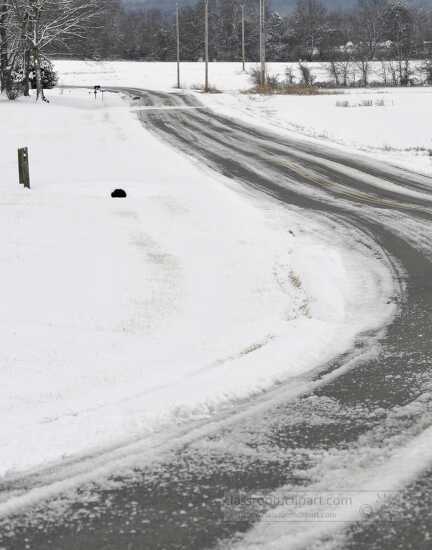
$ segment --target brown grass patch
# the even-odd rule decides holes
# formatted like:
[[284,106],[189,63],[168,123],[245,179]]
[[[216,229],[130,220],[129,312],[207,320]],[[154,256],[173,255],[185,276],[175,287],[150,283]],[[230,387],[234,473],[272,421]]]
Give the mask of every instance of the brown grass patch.
[[337,92],[331,91],[324,91],[316,86],[290,85],[284,85],[282,84],[278,86],[263,85],[265,86],[256,86],[248,90],[241,92],[244,94],[276,95],[298,95],[305,96],[328,95],[332,95],[337,94]]

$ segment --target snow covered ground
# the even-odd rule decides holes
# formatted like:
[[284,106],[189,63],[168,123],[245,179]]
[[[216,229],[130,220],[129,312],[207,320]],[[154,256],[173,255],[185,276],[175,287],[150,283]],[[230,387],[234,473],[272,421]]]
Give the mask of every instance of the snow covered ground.
[[[247,397],[281,380],[301,375],[351,346],[356,335],[389,319],[395,309],[386,302],[393,291],[391,271],[357,240],[365,239],[322,219],[308,219],[269,200],[258,200],[230,181],[205,171],[146,132],[120,94],[106,94],[104,102],[95,100],[86,90],[52,91],[49,106],[22,99],[15,103],[0,100],[0,212],[0,320],[2,345],[0,351],[0,477],[133,438],[192,417],[204,418],[230,399]],[[25,190],[17,184],[16,148],[25,145],[30,147],[32,190]],[[128,199],[118,202],[109,197],[115,187],[126,188]]]
[[[362,152],[392,163],[428,174],[432,174],[432,136],[430,130],[432,115],[432,88],[420,87],[403,89],[393,88],[352,89],[333,95],[325,94],[317,96],[259,96],[240,93],[252,86],[249,75],[242,72],[240,64],[232,63],[212,63],[210,67],[210,79],[212,84],[226,93],[200,97],[207,105],[227,115],[282,131],[318,139]],[[132,86],[153,89],[167,90],[173,88],[176,78],[176,65],[171,63],[104,62],[66,61],[58,60],[55,64],[59,74],[61,84],[76,85]],[[202,63],[183,63],[182,67],[183,85],[187,88],[202,84],[204,72]],[[328,82],[329,76],[325,64],[313,63],[311,67],[318,80]],[[283,75],[288,64],[269,63],[269,73]],[[370,79],[380,80],[381,63],[375,63]],[[291,64],[292,68],[297,72],[297,64]],[[248,64],[248,71],[256,65]]]

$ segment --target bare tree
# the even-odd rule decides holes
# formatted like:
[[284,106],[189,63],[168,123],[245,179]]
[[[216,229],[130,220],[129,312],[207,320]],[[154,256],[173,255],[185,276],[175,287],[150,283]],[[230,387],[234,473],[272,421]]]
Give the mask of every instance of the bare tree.
[[8,64],[8,28],[7,30],[9,15],[9,6],[7,0],[1,0],[0,5],[0,76],[1,92],[5,89],[7,80]]
[[1,92],[5,91],[10,99],[15,99],[18,91],[16,86],[14,86],[13,77],[20,59],[22,52],[22,43],[16,20],[11,4],[9,0],[0,0],[0,70]]
[[345,59],[337,61],[331,61],[328,67],[329,74],[334,80],[337,87],[339,86],[348,87],[350,83],[350,74],[353,70],[353,66],[351,61],[349,58],[345,58]]
[[7,0],[10,10],[10,17],[13,39],[12,43],[13,47],[9,48],[9,54],[12,59],[11,67],[12,71],[19,70],[22,76],[22,88],[24,95],[29,96],[29,79],[30,53],[27,38],[27,34],[29,27],[29,16],[26,8],[27,4],[25,0]]
[[388,68],[387,63],[386,61],[381,61],[381,75],[383,83],[385,87],[388,85],[389,72]]
[[301,41],[306,52],[309,60],[313,59],[316,53],[326,32],[326,26],[327,10],[320,0],[298,0],[292,19],[292,25],[297,39]]
[[312,87],[314,85],[315,81],[315,77],[310,68],[305,64],[301,62],[300,61],[298,66],[301,76],[301,85],[308,87]]
[[369,85],[369,77],[371,66],[369,60],[367,59],[363,56],[362,55],[356,65],[360,71],[361,77],[361,81],[363,86],[366,87]]
[[390,0],[385,15],[387,37],[391,40],[393,47],[393,53],[397,61],[399,85],[406,86],[410,84],[412,75],[410,61],[413,48],[414,22],[413,14],[405,2],[398,0]]
[[[44,98],[41,69],[42,61],[46,54],[47,49],[64,47],[70,39],[80,37],[84,38],[84,32],[92,20],[101,10],[102,0],[8,0],[11,6],[20,29],[20,39],[24,44],[23,49],[28,62],[32,61],[34,69],[37,93],[37,98]],[[24,70],[28,70],[29,63],[23,63],[28,66]]]
[[356,21],[356,27],[359,33],[359,39],[364,54],[363,58],[370,61],[375,58],[377,47],[383,39],[385,26],[385,14],[388,7],[388,0],[358,0],[358,9],[355,17]]
[[340,75],[338,65],[335,61],[332,60],[329,64],[328,69],[327,68],[330,78],[332,78],[333,79],[336,86],[337,87],[341,86],[340,85]]

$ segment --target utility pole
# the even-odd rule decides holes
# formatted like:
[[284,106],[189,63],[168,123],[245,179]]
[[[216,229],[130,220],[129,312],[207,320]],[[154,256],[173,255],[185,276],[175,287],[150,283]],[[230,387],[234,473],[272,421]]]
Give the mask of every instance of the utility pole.
[[177,53],[177,88],[181,89],[180,68],[180,18],[179,7],[177,3],[176,8],[176,31]]
[[209,0],[205,0],[205,85],[204,92],[207,93],[209,92]]
[[265,26],[266,12],[266,0],[260,0],[260,48],[261,80],[261,86],[265,87],[266,81],[266,33]]
[[245,72],[246,55],[245,54],[245,6],[243,3],[241,7],[242,15],[242,60],[243,72]]

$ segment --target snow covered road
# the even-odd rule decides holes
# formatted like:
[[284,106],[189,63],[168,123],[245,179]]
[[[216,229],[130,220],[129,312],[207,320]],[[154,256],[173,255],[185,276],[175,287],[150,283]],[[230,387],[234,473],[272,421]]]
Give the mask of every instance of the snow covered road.
[[[394,466],[393,486],[398,486],[397,454],[432,424],[430,409],[432,376],[430,372],[432,331],[428,322],[432,311],[430,223],[432,216],[431,179],[314,144],[282,137],[202,109],[139,110],[139,106],[197,107],[196,100],[186,95],[129,90],[131,95],[140,98],[132,103],[146,129],[193,158],[196,163],[231,179],[234,220],[243,207],[237,200],[238,195],[263,209],[275,232],[246,238],[262,238],[262,247],[274,246],[282,229],[293,232],[301,247],[293,254],[298,271],[290,279],[295,289],[299,284],[310,298],[308,318],[336,328],[328,342],[334,342],[335,334],[341,335],[340,349],[321,347],[314,362],[306,362],[288,382],[283,368],[296,352],[292,337],[288,349],[282,345],[287,337],[282,330],[270,355],[261,357],[260,349],[275,344],[274,338],[260,346],[246,347],[261,365],[266,360],[270,375],[280,384],[267,399],[246,402],[232,422],[213,425],[153,466],[135,457],[132,471],[116,475],[116,480],[98,487],[87,485],[79,489],[80,507],[61,498],[5,521],[0,541],[8,549],[20,548],[20,541],[27,539],[30,548],[78,548],[110,548],[195,549],[212,547],[223,539],[222,547],[293,548],[319,541],[321,532],[313,521],[299,528],[294,522],[260,523],[239,542],[231,539],[250,528],[266,511],[250,515],[241,523],[227,521],[221,502],[229,491],[264,494],[283,488],[288,491],[301,487],[325,491],[355,491],[366,485],[372,493],[380,488],[373,485],[383,461]],[[432,460],[427,451],[416,457],[415,475]],[[348,528],[332,540],[344,544],[353,536]],[[367,522],[361,523],[357,541],[367,540]],[[228,230],[244,241],[242,225]],[[379,527],[374,545],[367,548],[383,548]],[[9,490],[26,494],[11,482]],[[227,230],[218,226],[214,239]],[[302,226],[306,215],[309,219],[307,231]],[[336,281],[326,274],[340,273]],[[314,336],[307,341],[310,346],[318,339]],[[247,318],[259,315],[247,310]],[[273,306],[278,312],[278,295]]]
[[[2,279],[0,323],[2,327],[0,386],[0,476],[10,480],[31,469],[114,447],[185,422],[209,417],[226,404],[262,392],[280,381],[302,375],[352,346],[357,333],[382,325],[392,314],[395,306],[386,304],[395,289],[386,263],[371,258],[370,250],[359,245],[354,250],[343,229],[335,232],[325,220],[310,220],[306,231],[301,213],[289,212],[273,201],[258,200],[232,184],[231,180],[199,167],[143,129],[136,115],[159,113],[141,103],[132,108],[115,93],[98,102],[84,89],[54,94],[48,111],[33,103],[0,104],[10,117],[10,129],[3,134],[1,243]],[[33,190],[24,194],[15,183],[16,148],[24,141],[30,148]],[[127,201],[111,201],[110,194],[114,187],[127,188]],[[191,111],[190,106],[173,104],[160,114]]]

